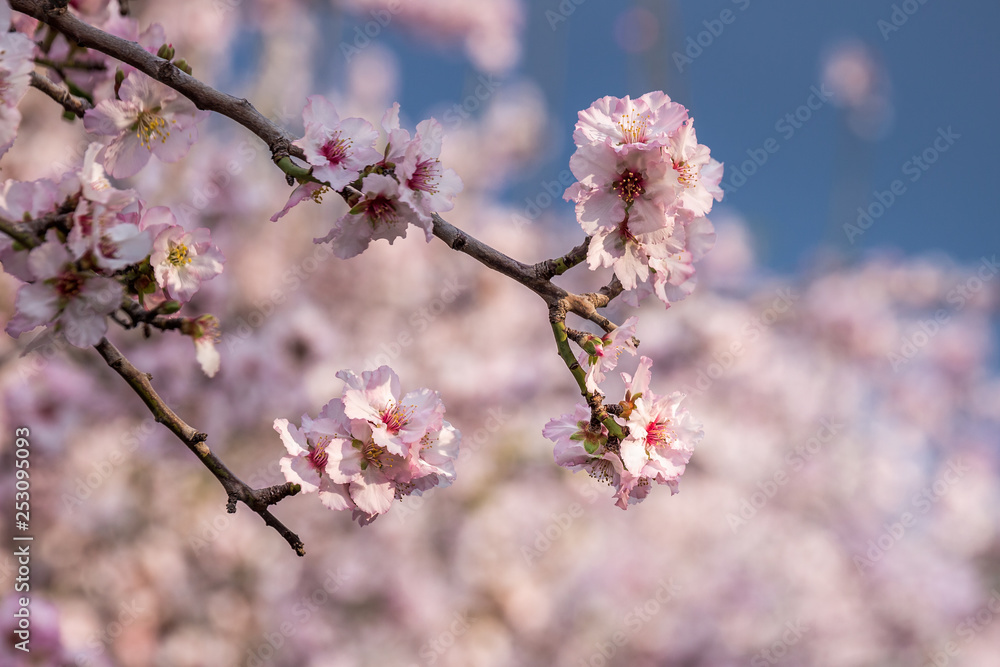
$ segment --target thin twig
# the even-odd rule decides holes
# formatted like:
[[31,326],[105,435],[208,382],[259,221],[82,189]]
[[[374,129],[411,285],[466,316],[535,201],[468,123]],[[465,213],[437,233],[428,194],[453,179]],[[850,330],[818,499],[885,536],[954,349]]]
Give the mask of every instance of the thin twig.
[[158,423],[163,424],[183,442],[213,474],[222,485],[228,496],[227,511],[235,512],[236,501],[240,501],[247,505],[282,536],[299,556],[304,556],[305,552],[302,541],[269,512],[267,507],[300,490],[299,486],[290,483],[255,491],[231,472],[206,444],[207,434],[198,431],[186,423],[165,403],[152,386],[149,375],[141,372],[107,339],[103,338],[95,347],[109,366],[121,376],[144,402]]
[[87,110],[91,108],[90,103],[85,100],[75,97],[66,89],[44,76],[35,72],[31,72],[30,85],[44,93],[61,105],[68,111],[74,114],[78,117],[82,118]]

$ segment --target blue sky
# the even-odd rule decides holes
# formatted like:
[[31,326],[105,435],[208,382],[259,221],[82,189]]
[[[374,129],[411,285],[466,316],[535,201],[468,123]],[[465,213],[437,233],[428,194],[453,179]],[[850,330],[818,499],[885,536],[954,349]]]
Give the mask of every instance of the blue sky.
[[[984,255],[1000,251],[1000,188],[994,183],[1000,134],[1000,3],[986,2],[840,0],[838,3],[763,2],[763,0],[649,0],[633,3],[545,0],[529,3],[523,64],[509,77],[525,76],[541,84],[557,121],[550,159],[527,172],[507,192],[513,201],[537,191],[540,180],[550,180],[567,166],[576,112],[603,95],[637,95],[660,88],[690,108],[701,140],[712,148],[713,156],[727,163],[726,183],[748,157],[748,149],[759,157],[768,138],[777,142],[778,149],[726,201],[747,219],[757,238],[763,263],[782,271],[807,263],[817,247],[832,244],[851,253],[888,245],[913,255],[943,250],[958,261],[974,265]],[[880,140],[859,140],[846,130],[844,112],[832,104],[820,106],[791,134],[788,123],[775,125],[808,101],[813,86],[819,86],[823,56],[836,43],[849,39],[861,40],[884,65],[889,81],[893,120]],[[458,55],[420,49],[419,45],[395,33],[384,37],[404,57],[402,103],[416,116],[444,99],[462,99],[462,89],[478,74]],[[641,54],[627,54],[615,39],[616,22],[627,9],[647,6],[660,19],[657,42]],[[856,223],[858,206],[870,207],[879,197],[887,202],[893,181],[899,181],[893,203],[850,245],[843,224]],[[946,150],[924,171],[910,161],[934,145],[937,137],[949,134]],[[688,63],[673,55],[683,52],[700,34],[712,28],[719,34],[701,34],[698,54]]]

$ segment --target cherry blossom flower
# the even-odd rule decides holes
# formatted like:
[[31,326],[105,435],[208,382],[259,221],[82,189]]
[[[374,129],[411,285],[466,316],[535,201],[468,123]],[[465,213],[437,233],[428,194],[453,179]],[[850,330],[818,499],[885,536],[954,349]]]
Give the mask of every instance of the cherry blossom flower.
[[573,412],[549,421],[543,429],[543,436],[556,443],[554,450],[555,464],[574,471],[583,471],[598,481],[607,484],[615,489],[616,505],[624,509],[628,507],[631,491],[638,481],[638,477],[626,469],[618,453],[607,448],[608,432],[606,427],[602,426],[600,434],[589,431],[590,411],[585,405],[577,405]]
[[645,94],[634,100],[628,97],[620,98],[608,96],[595,101],[588,109],[579,112],[578,120],[573,137],[577,147],[595,143],[602,143],[617,147],[633,146],[644,147],[658,147],[667,145],[669,135],[675,132],[689,116],[685,107],[673,101],[660,90]]
[[328,448],[343,440],[338,435],[338,425],[331,420],[323,419],[311,421],[300,429],[290,424],[287,419],[277,418],[272,425],[280,437],[288,453],[280,462],[280,467],[287,481],[300,485],[302,494],[317,493],[321,502],[330,509],[341,510],[352,508],[354,505],[342,484],[337,484],[325,473],[329,462]]
[[442,429],[444,407],[437,392],[426,389],[411,391],[401,398],[397,398],[400,394],[399,377],[387,366],[382,366],[374,371],[365,371],[360,378],[348,369],[337,372],[337,377],[348,383],[343,396],[346,416],[365,421],[371,426],[374,442],[392,454],[403,457],[409,453],[409,445],[420,441],[429,431]]
[[676,179],[667,176],[671,164],[660,150],[646,151],[633,148],[620,152],[606,144],[598,143],[580,147],[570,158],[570,169],[579,182],[567,188],[564,198],[576,202],[577,219],[586,233],[593,234],[600,229],[610,229],[622,223],[628,212],[642,219],[643,231],[666,228],[669,233],[673,220],[666,214],[676,198],[678,190]]
[[203,282],[209,280],[222,273],[225,260],[220,250],[212,243],[210,230],[201,227],[189,233],[178,225],[172,213],[165,207],[156,207],[143,213],[143,222],[146,229],[155,235],[150,261],[157,283],[170,298],[183,302],[189,301],[200,288]]
[[[0,216],[10,221],[22,221],[37,218],[53,210],[57,203],[57,185],[46,178],[38,181],[26,182],[10,180],[4,182],[0,189]],[[28,267],[28,249],[21,246],[5,234],[0,234],[0,261],[5,271],[25,282],[32,281],[33,277]]]
[[408,223],[420,224],[419,218],[414,210],[399,198],[400,185],[392,176],[374,173],[365,177],[361,186],[363,197],[349,212],[339,219],[328,235],[314,241],[318,243],[330,241],[335,254],[343,260],[359,255],[366,249],[372,240],[385,239],[391,244],[395,239],[405,237]]
[[33,60],[35,45],[28,37],[17,32],[7,32],[7,26],[3,25],[4,30],[0,37],[0,157],[12,146],[22,116],[17,107],[30,84],[30,74],[34,68]]
[[688,119],[671,138],[670,147],[670,154],[677,181],[681,187],[678,198],[677,206],[692,211],[695,215],[704,216],[710,212],[714,201],[721,201],[723,194],[720,184],[723,173],[723,165],[710,157],[710,152],[707,146],[698,144],[692,120]]
[[313,166],[313,176],[318,180],[326,183],[334,190],[340,190],[357,179],[361,170],[365,167],[378,161],[381,157],[373,147],[378,135],[369,122],[360,118],[348,118],[341,120],[333,105],[321,95],[310,96],[302,113],[305,124],[305,137],[292,143],[304,150],[307,162]]
[[98,266],[109,271],[116,271],[141,261],[148,256],[152,245],[150,234],[139,229],[138,225],[125,222],[121,216],[121,209],[81,199],[73,216],[74,223],[66,242],[77,257],[88,257]]
[[196,359],[205,375],[211,378],[215,376],[221,365],[220,354],[214,345],[220,340],[220,329],[218,320],[213,315],[207,314],[194,319],[187,320],[182,324],[181,332],[191,337],[195,347]]
[[673,493],[677,492],[679,478],[683,473],[696,445],[704,435],[702,428],[680,404],[685,396],[682,392],[674,392],[668,396],[660,397],[647,390],[636,400],[628,421],[629,435],[621,442],[621,456],[627,470],[636,475],[668,485]]
[[30,252],[28,264],[36,282],[20,287],[16,299],[16,314],[7,325],[6,332],[15,337],[39,325],[55,324],[55,330],[63,335],[67,341],[78,347],[87,347],[99,342],[107,330],[106,316],[119,307],[123,293],[121,285],[114,280],[100,276],[91,271],[79,269],[68,249],[60,240],[57,231],[53,229],[48,232],[45,243]]
[[432,213],[450,211],[454,205],[452,200],[463,188],[462,181],[453,170],[442,167],[439,159],[442,145],[443,128],[435,119],[427,119],[418,124],[415,138],[406,148],[404,157],[395,170],[400,183],[400,199],[414,210],[422,222],[429,242],[433,235]]
[[630,317],[619,327],[601,337],[589,336],[588,341],[593,349],[593,355],[586,350],[580,355],[579,360],[581,366],[587,367],[586,380],[587,391],[597,392],[599,383],[603,382],[605,378],[605,371],[613,370],[617,366],[618,360],[622,353],[628,351],[631,355],[636,355],[636,346],[632,339],[635,334],[635,329],[638,321],[638,317]]
[[138,72],[132,72],[126,77],[119,90],[119,100],[103,100],[93,109],[86,111],[84,126],[88,132],[113,137],[101,155],[109,173],[117,179],[135,175],[148,161],[151,154],[165,162],[174,162],[185,156],[193,143],[198,139],[197,124],[209,114],[197,109],[191,101],[164,85]]

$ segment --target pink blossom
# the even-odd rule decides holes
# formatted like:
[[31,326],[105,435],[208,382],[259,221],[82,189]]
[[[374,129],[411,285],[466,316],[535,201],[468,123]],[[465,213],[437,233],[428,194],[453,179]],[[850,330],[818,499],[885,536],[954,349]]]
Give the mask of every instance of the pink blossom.
[[317,203],[321,202],[322,195],[329,191],[329,186],[313,181],[308,181],[301,184],[294,189],[283,209],[271,216],[270,221],[276,222],[283,217],[293,208],[304,201],[310,199]]
[[[338,436],[338,425],[327,419],[311,421],[301,429],[289,424],[288,420],[280,418],[274,421],[273,426],[289,454],[280,460],[280,467],[287,481],[300,485],[302,494],[317,493],[321,502],[330,509],[339,510],[348,509],[354,506],[343,485],[337,484],[325,473],[329,461],[328,448],[337,446],[342,438]],[[303,415],[303,420],[309,419]]]
[[110,174],[117,178],[132,176],[147,163],[151,154],[166,162],[174,162],[185,156],[193,143],[198,139],[197,123],[208,116],[207,112],[197,110],[193,103],[166,86],[138,72],[132,72],[126,77],[119,90],[119,100],[103,100],[93,109],[86,112],[83,123],[88,132],[113,137],[102,153],[104,162]]
[[628,420],[629,435],[621,442],[621,456],[627,470],[636,475],[668,485],[673,493],[677,492],[678,480],[683,473],[696,445],[704,435],[702,428],[680,404],[685,395],[679,392],[674,392],[668,396],[660,397],[647,390],[637,399]]
[[[157,207],[146,212],[143,218],[146,228],[155,234],[150,261],[158,285],[173,299],[183,302],[189,301],[200,288],[203,282],[209,280],[222,273],[225,260],[220,250],[212,243],[210,231],[201,227],[189,233],[176,223],[173,215],[167,207]],[[150,220],[156,220],[157,224],[148,227]]]
[[366,250],[372,240],[385,239],[391,243],[397,238],[405,237],[408,223],[420,224],[420,220],[411,207],[399,199],[400,187],[397,181],[391,176],[374,173],[365,177],[361,186],[363,197],[349,212],[339,219],[329,234],[325,237],[314,241],[318,243],[328,241],[332,244],[336,255],[344,260],[353,257]]
[[148,256],[152,245],[150,234],[139,229],[138,225],[124,222],[120,209],[103,204],[81,199],[73,216],[74,223],[66,243],[78,258],[86,257],[91,260],[99,267],[113,272],[142,261]]
[[69,251],[59,238],[55,229],[47,233],[46,242],[31,251],[28,263],[36,282],[20,287],[16,299],[16,314],[7,325],[6,332],[15,337],[37,326],[51,324],[72,344],[78,347],[86,347],[98,343],[107,330],[106,316],[118,308],[122,297],[122,286],[115,281],[98,275],[91,271],[78,269]]
[[688,113],[684,106],[672,101],[661,90],[644,94],[633,101],[629,97],[619,98],[608,96],[595,101],[588,109],[579,112],[579,118],[573,137],[577,147],[595,143],[602,143],[617,147],[633,146],[646,147],[659,147],[667,144],[669,135],[676,131],[687,118]]
[[346,415],[350,418],[365,421],[371,426],[375,444],[400,457],[408,455],[410,445],[421,440],[429,431],[441,429],[444,407],[437,392],[426,389],[411,391],[400,399],[399,377],[387,366],[382,366],[374,371],[365,371],[360,378],[349,370],[341,370],[336,376],[348,383],[343,396]]
[[[30,182],[22,182],[11,180],[5,181],[0,189],[0,216],[8,220],[16,222],[34,219],[54,210],[57,204],[57,186],[51,181],[44,179]],[[4,271],[26,282],[34,279],[28,267],[28,249],[21,246],[5,234],[0,234],[0,258]]]
[[595,336],[590,336],[589,341],[593,347],[595,353],[591,354],[586,351],[579,356],[580,366],[587,367],[586,380],[587,391],[595,392],[599,391],[598,384],[605,380],[605,371],[613,370],[617,366],[618,360],[622,353],[628,351],[631,355],[636,355],[636,347],[633,341],[638,318],[630,317],[621,326],[599,338]]
[[433,235],[432,213],[450,211],[454,205],[452,200],[463,188],[462,181],[453,170],[442,167],[439,159],[442,145],[443,129],[435,119],[427,119],[418,124],[415,139],[406,146],[405,154],[402,160],[396,167],[396,174],[400,184],[400,199],[414,210],[422,222],[429,242]]
[[182,327],[182,332],[191,337],[195,347],[196,359],[205,375],[211,378],[218,372],[221,364],[221,359],[218,351],[215,346],[220,339],[219,321],[213,315],[207,314],[191,320],[187,320]]
[[586,233],[593,234],[600,229],[610,229],[622,223],[628,213],[642,220],[643,231],[672,228],[673,220],[667,213],[677,196],[678,188],[675,178],[667,178],[671,163],[660,150],[644,151],[634,147],[620,152],[605,143],[581,146],[570,158],[570,169],[579,182],[569,187],[564,195],[565,199],[575,201],[578,220]]
[[549,421],[543,429],[543,436],[555,442],[554,455],[556,464],[574,471],[584,471],[598,481],[607,484],[615,489],[616,504],[624,510],[628,507],[631,489],[636,485],[638,477],[625,468],[619,454],[607,448],[608,429],[602,425],[600,433],[593,433],[588,429],[591,417],[589,407],[582,405],[577,405],[573,412]]
[[332,103],[320,95],[310,96],[303,112],[303,119],[305,123],[305,136],[293,144],[303,149],[307,160],[313,167],[313,176],[338,191],[357,179],[361,170],[368,165],[376,163],[381,157],[373,147],[378,134],[367,120],[359,118],[340,119]]
[[23,34],[5,31],[0,36],[0,157],[8,150],[14,141],[21,119],[21,115],[17,107],[29,86],[31,73],[34,68],[33,58],[35,46],[33,42]]
[[670,147],[670,154],[673,166],[680,189],[677,206],[689,210],[699,216],[707,215],[712,208],[713,200],[720,202],[724,194],[720,184],[723,174],[723,165],[710,157],[710,152],[707,146],[698,144],[692,120],[688,119],[671,138]]

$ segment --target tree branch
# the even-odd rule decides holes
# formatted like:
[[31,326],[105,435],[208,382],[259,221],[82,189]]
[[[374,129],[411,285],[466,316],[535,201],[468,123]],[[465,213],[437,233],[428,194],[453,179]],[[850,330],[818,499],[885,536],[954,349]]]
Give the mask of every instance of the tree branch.
[[304,546],[301,540],[268,511],[267,507],[299,492],[300,486],[290,483],[258,490],[254,490],[231,472],[206,444],[207,434],[197,431],[185,422],[165,403],[152,386],[149,375],[141,372],[107,339],[103,338],[95,347],[109,366],[123,378],[147,406],[157,422],[163,424],[183,442],[213,474],[222,485],[228,495],[227,512],[235,513],[237,501],[243,502],[281,535],[299,556],[305,556]]
[[75,97],[66,89],[44,76],[35,72],[31,72],[30,85],[44,93],[61,105],[69,112],[74,114],[78,117],[82,118],[87,110],[92,107],[88,101]]
[[173,63],[148,52],[137,43],[113,36],[83,22],[67,10],[65,1],[61,3],[50,0],[11,0],[10,4],[12,9],[33,17],[53,27],[81,46],[94,49],[128,64],[179,92],[189,99],[200,109],[209,109],[228,117],[245,127],[264,141],[268,146],[276,160],[289,154],[292,136],[257,111],[249,101],[220,92],[177,68]]

